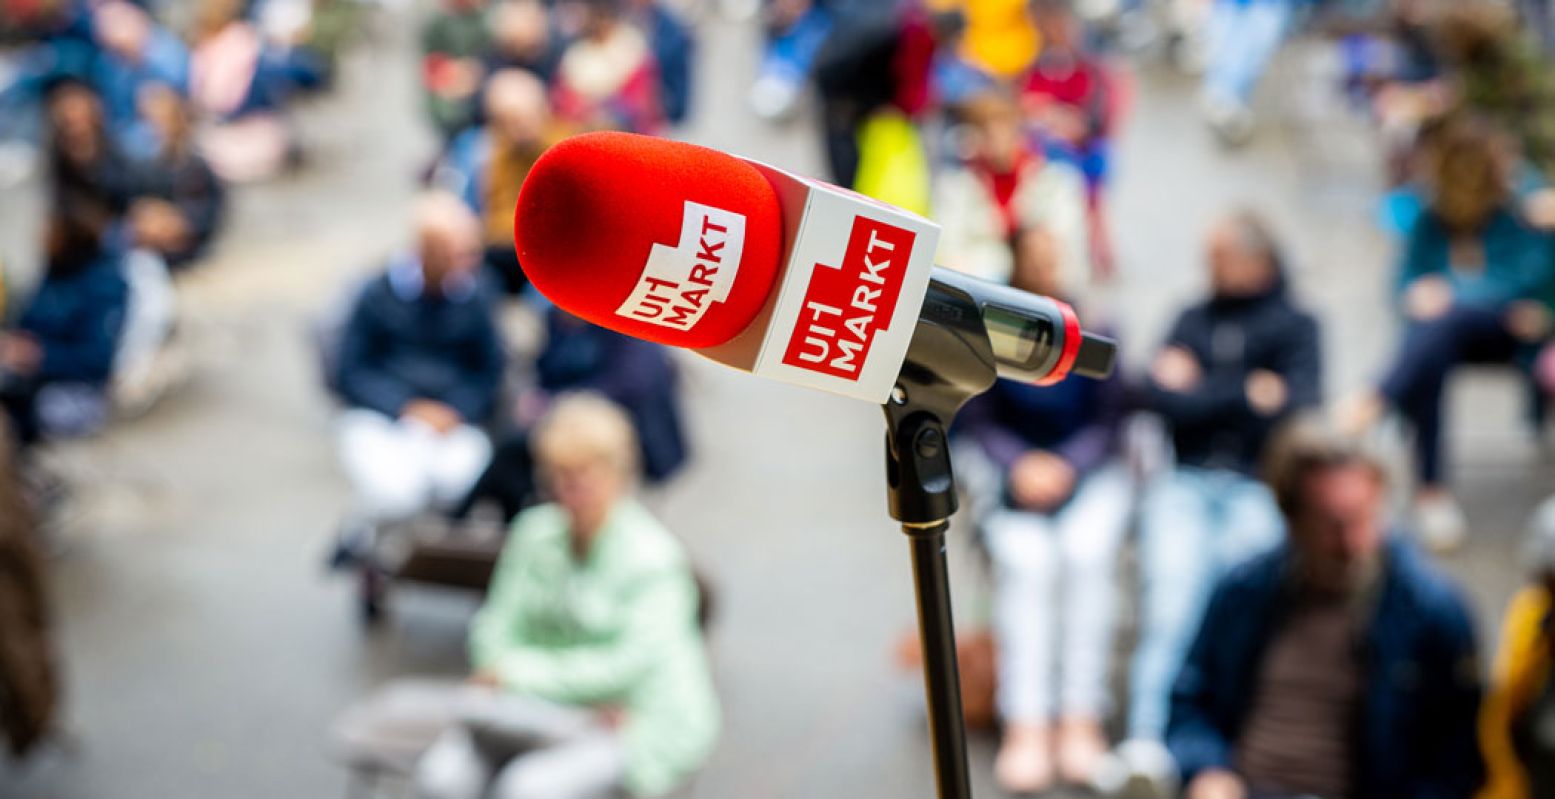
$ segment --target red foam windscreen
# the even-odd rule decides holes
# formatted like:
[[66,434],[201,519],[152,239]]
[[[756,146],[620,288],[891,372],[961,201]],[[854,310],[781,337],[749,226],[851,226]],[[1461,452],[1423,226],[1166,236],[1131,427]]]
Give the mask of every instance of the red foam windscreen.
[[[782,211],[774,188],[754,166],[724,153],[698,146],[632,134],[605,132],[576,135],[555,145],[538,160],[522,186],[515,211],[517,258],[532,284],[561,308],[599,325],[636,337],[673,346],[698,348],[722,344],[744,330],[761,311],[776,281],[782,249]],[[644,277],[652,254],[659,265],[651,274],[675,276],[658,282]]]

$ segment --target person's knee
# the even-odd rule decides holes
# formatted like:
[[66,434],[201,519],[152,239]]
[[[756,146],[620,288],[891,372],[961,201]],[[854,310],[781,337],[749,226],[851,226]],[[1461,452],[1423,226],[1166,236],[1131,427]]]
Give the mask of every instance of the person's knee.
[[989,549],[996,568],[1002,579],[1011,579],[1019,581],[1045,581],[1050,579],[1056,566],[1055,546],[1050,533],[1039,525],[1022,523],[1016,514],[997,514],[988,527]]
[[485,789],[488,775],[479,755],[466,740],[445,736],[426,753],[416,765],[414,776],[416,795],[422,799],[478,799]]

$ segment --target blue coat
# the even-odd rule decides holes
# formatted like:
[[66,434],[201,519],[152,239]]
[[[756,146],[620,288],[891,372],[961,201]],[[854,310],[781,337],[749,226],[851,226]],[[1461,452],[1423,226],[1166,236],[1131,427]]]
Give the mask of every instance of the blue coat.
[[395,417],[413,399],[432,399],[454,407],[466,421],[480,426],[490,419],[502,381],[505,358],[488,290],[473,281],[461,290],[438,293],[427,292],[420,284],[420,265],[412,258],[402,258],[366,286],[342,334],[334,384],[347,404]]
[[[1480,784],[1482,770],[1475,732],[1480,692],[1475,636],[1469,612],[1457,589],[1408,543],[1396,536],[1385,545],[1382,586],[1360,650],[1364,689],[1354,731],[1358,749],[1352,796],[1397,799],[1467,799]],[[1210,768],[1233,769],[1235,742],[1244,726],[1259,676],[1260,663],[1289,598],[1290,551],[1283,546],[1234,570],[1217,587],[1174,689],[1166,743],[1186,779]]]
[[102,255],[78,269],[67,271],[53,269],[46,276],[18,322],[18,328],[34,336],[41,346],[44,355],[36,378],[44,382],[66,381],[104,385],[110,378],[128,304],[128,286],[123,276],[119,258]]

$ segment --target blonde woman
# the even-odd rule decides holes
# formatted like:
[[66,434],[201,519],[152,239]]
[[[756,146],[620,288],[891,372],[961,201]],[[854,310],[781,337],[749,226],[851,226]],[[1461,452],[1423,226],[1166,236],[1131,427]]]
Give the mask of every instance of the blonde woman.
[[659,796],[675,788],[700,766],[716,741],[720,716],[698,625],[698,591],[680,543],[631,497],[638,471],[636,433],[623,411],[599,395],[576,394],[563,396],[535,430],[535,457],[552,500],[518,516],[485,604],[474,620],[470,644],[476,697],[417,765],[417,781],[422,796],[443,799],[490,796],[496,799],[585,799],[623,788],[632,796]]

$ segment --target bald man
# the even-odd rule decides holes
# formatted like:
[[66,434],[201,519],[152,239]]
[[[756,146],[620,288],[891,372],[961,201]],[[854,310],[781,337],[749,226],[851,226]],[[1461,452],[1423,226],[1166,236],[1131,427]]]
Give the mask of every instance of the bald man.
[[489,295],[480,277],[480,234],[478,221],[457,197],[435,192],[418,201],[414,218],[416,249],[393,259],[384,274],[368,282],[344,329],[333,382],[347,407],[339,421],[339,445],[343,467],[355,493],[355,508],[342,537],[342,554],[356,554],[379,528],[426,511],[450,507],[465,496],[490,458],[490,442],[480,426],[492,416],[505,361]]
[[525,284],[513,250],[514,209],[521,186],[538,157],[563,135],[554,121],[546,88],[536,76],[523,70],[509,69],[494,73],[481,94],[486,124],[457,136],[436,171],[434,183],[460,197],[480,219],[486,262],[509,291],[515,293]]

